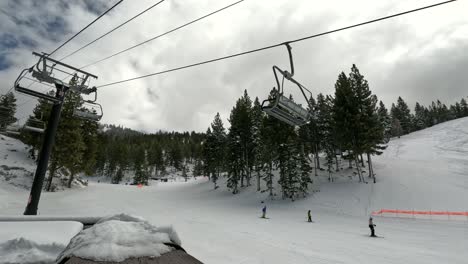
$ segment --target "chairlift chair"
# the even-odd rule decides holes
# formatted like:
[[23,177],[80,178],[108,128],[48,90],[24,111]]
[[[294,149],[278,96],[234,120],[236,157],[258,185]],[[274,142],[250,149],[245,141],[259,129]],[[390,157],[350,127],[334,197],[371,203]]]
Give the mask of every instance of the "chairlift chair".
[[94,93],[94,99],[92,100],[84,100],[80,97],[78,97],[74,108],[73,115],[79,118],[92,121],[100,121],[103,115],[103,110],[101,105],[97,103],[96,104],[97,98],[97,92],[96,88],[93,87],[86,92],[88,95],[92,93]]
[[[34,90],[29,87],[25,87],[20,83],[29,74],[40,83],[46,83],[58,86],[70,88],[73,91],[79,93],[88,93],[96,88],[88,88],[87,83],[90,77],[96,79],[96,76],[84,71],[51,58],[46,54],[40,54],[33,51],[33,55],[40,57],[38,61],[33,67],[23,70],[15,81],[14,86],[16,91],[22,93],[57,103],[60,101],[57,98],[41,91]],[[64,83],[62,80],[55,76],[54,72],[63,73],[79,80],[72,84]],[[80,77],[76,74],[78,73],[83,75]],[[69,71],[75,72],[73,74]]]
[[80,107],[76,107],[74,110],[73,115],[79,118],[92,121],[100,121],[103,115],[103,111],[101,105],[92,101],[83,101],[82,105]]
[[34,117],[32,117],[28,119],[23,127],[23,129],[29,131],[39,133],[44,133],[46,126],[45,122],[42,121],[42,113],[41,115],[41,119],[38,119]]
[[[307,103],[309,104],[308,98],[305,94],[304,90],[308,91],[311,95],[311,92],[293,78],[294,70],[293,60],[291,50],[289,43],[285,43],[289,54],[291,72],[281,70],[278,66],[273,66],[273,70],[277,85],[277,89],[274,89],[274,95],[270,98],[263,101],[261,107],[264,112],[271,116],[292,126],[301,126],[307,124],[310,119],[310,114],[308,110],[304,109],[301,105],[296,103],[292,100],[284,96],[284,78],[296,84],[302,93]],[[280,84],[277,73],[278,71],[283,77],[282,83]]]
[[20,133],[20,128],[19,124],[11,124],[13,125],[8,125],[5,129],[4,133],[8,135],[11,135],[18,136],[22,133]]

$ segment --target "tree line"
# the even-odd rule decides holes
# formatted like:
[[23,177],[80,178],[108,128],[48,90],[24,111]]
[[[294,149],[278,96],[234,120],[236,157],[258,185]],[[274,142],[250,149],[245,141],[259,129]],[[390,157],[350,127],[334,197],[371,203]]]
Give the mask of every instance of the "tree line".
[[[342,159],[347,160],[350,168],[354,168],[360,182],[367,182],[360,168],[367,161],[369,179],[376,182],[372,166],[372,156],[381,154],[391,137],[396,137],[453,119],[468,116],[468,106],[465,98],[448,107],[438,100],[426,107],[416,102],[413,114],[401,96],[389,109],[370,90],[369,84],[354,64],[348,74],[342,72],[337,76],[334,95],[319,94],[309,98],[308,110],[311,116],[309,123],[299,128],[292,127],[265,114],[261,109],[259,98],[251,99],[247,91],[237,100],[230,113],[228,120],[230,127],[226,129],[218,112],[206,133],[160,131],[150,134],[141,133],[130,129],[77,118],[73,114],[79,100],[76,95],[69,93],[65,99],[56,139],[49,164],[46,190],[53,190],[52,179],[58,174],[66,176],[69,188],[76,174],[105,175],[114,183],[120,183],[125,175],[133,176],[133,184],[148,184],[150,178],[160,177],[179,171],[186,178],[190,169],[194,176],[209,176],[215,188],[219,188],[219,178],[226,177],[226,187],[236,194],[244,188],[255,185],[257,191],[266,192],[271,196],[279,194],[284,198],[293,199],[306,196],[319,169],[327,172],[329,181],[333,181]],[[0,99],[0,127],[4,133],[9,125],[15,123],[16,100],[12,92]],[[19,138],[30,147],[29,155],[36,160],[44,135],[23,129]],[[40,99],[25,124],[33,124],[40,120],[45,128],[52,105]],[[275,89],[270,92],[269,98],[275,97]]]

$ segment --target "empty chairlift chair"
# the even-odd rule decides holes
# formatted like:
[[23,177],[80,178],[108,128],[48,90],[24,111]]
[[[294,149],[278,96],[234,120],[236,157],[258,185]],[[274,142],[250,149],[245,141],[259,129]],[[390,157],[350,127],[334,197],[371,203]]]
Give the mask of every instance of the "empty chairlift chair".
[[[262,102],[262,110],[273,117],[292,126],[301,126],[307,124],[310,119],[310,115],[309,111],[285,96],[284,95],[284,79],[286,79],[298,86],[308,105],[309,104],[307,96],[305,94],[304,90],[310,93],[311,92],[293,78],[294,72],[294,68],[290,44],[286,43],[286,46],[289,54],[291,69],[291,73],[281,70],[278,66],[273,66],[273,70],[277,85],[272,96]],[[282,83],[280,84],[277,73],[278,71],[283,77]]]
[[28,119],[23,127],[23,129],[29,131],[39,133],[44,133],[46,127],[45,122],[42,121],[42,117],[41,119],[38,119],[33,117]]
[[92,100],[83,100],[80,96],[77,100],[74,109],[73,115],[79,118],[92,121],[100,121],[103,115],[103,110],[101,105],[97,103],[96,104],[97,98],[97,92],[95,88],[92,88],[83,93],[88,94],[86,95],[94,94],[94,99]]
[[73,115],[79,118],[92,121],[100,121],[103,115],[103,111],[101,105],[92,101],[83,101],[82,105],[81,106],[74,109]]
[[[97,76],[96,76],[84,71],[51,58],[46,54],[32,53],[39,58],[38,62],[32,67],[23,70],[16,80],[14,86],[16,91],[25,94],[39,98],[44,99],[53,103],[61,103],[59,99],[49,93],[37,88],[31,84],[27,86],[23,85],[23,80],[29,80],[55,89],[59,88],[58,92],[65,92],[69,90],[78,94],[84,93],[87,94],[96,90],[95,88],[88,88],[88,84],[91,78],[97,79]],[[63,80],[70,79],[70,82]]]

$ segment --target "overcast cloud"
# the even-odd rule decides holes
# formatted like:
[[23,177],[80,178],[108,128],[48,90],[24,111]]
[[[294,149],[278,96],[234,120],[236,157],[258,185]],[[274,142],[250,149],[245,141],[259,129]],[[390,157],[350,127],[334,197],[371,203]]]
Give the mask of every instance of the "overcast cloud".
[[[352,63],[356,64],[369,82],[372,90],[388,107],[401,95],[413,108],[416,101],[427,104],[436,99],[451,103],[468,95],[468,30],[467,1],[460,0],[455,3],[370,25],[294,44],[293,49],[297,78],[314,93],[334,94],[334,82],[341,71],[348,73]],[[353,1],[339,0],[321,1],[299,0],[245,0],[244,2],[202,21],[126,53],[85,69],[100,77],[93,85],[100,85],[153,72],[281,42],[434,3],[434,0],[407,1],[403,0],[380,1],[360,0]],[[274,49],[154,77],[101,88],[98,97],[104,109],[103,123],[119,124],[135,129],[150,132],[158,130],[205,131],[216,113],[220,112],[226,124],[229,112],[245,88],[252,98],[264,99],[275,84],[271,68],[275,64],[284,69],[289,67],[285,47]],[[50,52],[115,2],[107,0],[86,1],[44,0],[1,0],[0,8],[0,94],[10,88],[20,71],[35,62],[31,51]],[[80,67],[234,2],[233,0],[167,0],[157,7],[105,38],[64,61],[75,66]],[[125,0],[122,4],[55,54],[54,58],[60,58],[153,4],[156,0]],[[35,104],[35,100],[18,94],[18,117],[27,116]],[[296,98],[301,98],[293,86],[289,86]]]

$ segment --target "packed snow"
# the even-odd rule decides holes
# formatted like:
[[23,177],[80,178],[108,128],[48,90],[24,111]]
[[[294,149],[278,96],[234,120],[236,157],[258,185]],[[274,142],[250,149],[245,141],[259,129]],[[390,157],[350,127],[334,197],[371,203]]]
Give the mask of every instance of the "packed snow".
[[104,218],[90,228],[81,231],[78,235],[73,238],[68,246],[60,256],[58,262],[64,258],[74,256],[90,260],[103,261],[112,261],[119,262],[129,258],[146,257],[157,257],[165,253],[170,252],[173,248],[163,243],[175,243],[180,245],[180,240],[174,230],[170,227],[158,228],[140,218],[130,216],[123,214],[110,217]]
[[[346,169],[340,172],[333,183],[328,182],[325,175],[313,179],[321,179],[320,191],[304,199],[295,201],[281,200],[279,196],[269,199],[266,193],[256,193],[254,186],[241,190],[241,194],[233,195],[223,187],[213,191],[213,185],[205,178],[183,182],[153,182],[147,187],[90,182],[89,187],[62,192],[42,194],[39,210],[41,215],[64,215],[97,216],[123,213],[142,216],[149,223],[157,225],[173,225],[178,232],[187,252],[205,263],[384,263],[465,263],[468,258],[468,219],[461,221],[382,217],[374,218],[378,238],[370,238],[367,222],[370,213],[381,208],[394,209],[451,211],[468,211],[468,154],[468,117],[448,122],[392,140],[383,155],[374,158],[378,184],[359,184]],[[5,216],[22,214],[29,192],[1,183],[0,188],[0,210]],[[262,206],[267,205],[267,219],[260,218]],[[314,223],[307,223],[307,212],[310,208]],[[5,229],[4,223],[0,223],[0,230]],[[117,228],[125,229],[125,225]]]

